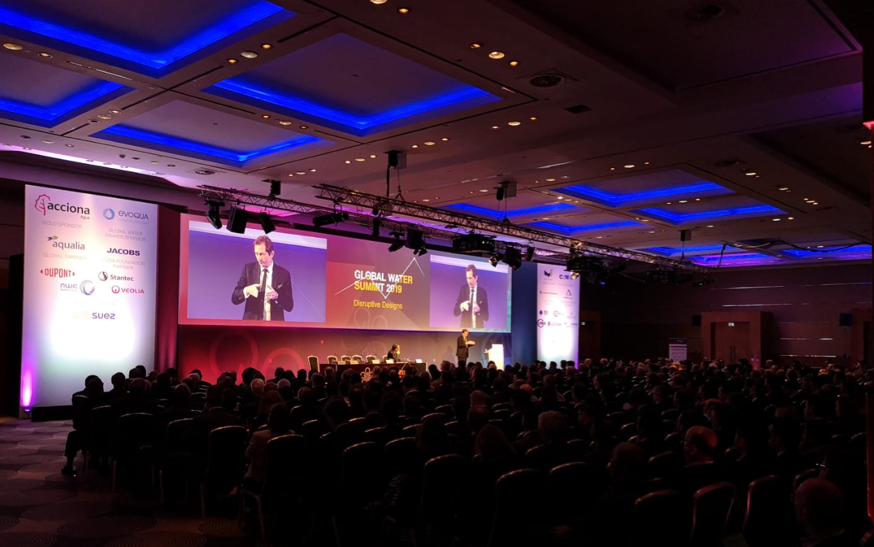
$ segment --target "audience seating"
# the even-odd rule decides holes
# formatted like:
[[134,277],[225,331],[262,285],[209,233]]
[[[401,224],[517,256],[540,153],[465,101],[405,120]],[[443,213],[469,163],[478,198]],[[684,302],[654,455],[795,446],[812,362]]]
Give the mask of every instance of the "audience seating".
[[686,509],[682,496],[678,492],[670,490],[661,490],[640,497],[635,503],[635,513],[632,521],[633,531],[633,537],[632,544],[636,547],[650,547],[655,545],[674,546],[684,545],[687,541],[688,526],[684,526],[684,521],[677,516],[685,513]]
[[693,516],[690,543],[690,547],[722,547],[722,537],[731,511],[736,489],[734,484],[727,482],[721,482],[702,488],[695,493],[693,503]]
[[206,466],[204,474],[199,482],[201,518],[205,519],[207,499],[210,495],[225,495],[240,484],[242,476],[244,451],[247,437],[246,429],[241,426],[224,426],[210,431]]
[[749,547],[766,547],[782,544],[785,526],[785,516],[788,509],[789,495],[789,486],[785,480],[775,475],[771,475],[752,481],[748,487],[746,501],[746,510],[742,527],[742,531]]

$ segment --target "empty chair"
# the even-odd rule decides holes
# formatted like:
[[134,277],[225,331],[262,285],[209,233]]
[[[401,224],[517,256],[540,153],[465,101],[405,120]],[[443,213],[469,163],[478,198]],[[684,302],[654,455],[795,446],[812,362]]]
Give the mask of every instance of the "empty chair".
[[[542,535],[544,523],[542,516],[546,508],[540,503],[531,503],[542,498],[545,487],[543,474],[534,469],[522,469],[503,474],[496,483],[496,500],[491,532],[487,547],[513,546],[539,543]],[[520,510],[524,506],[525,519],[520,519]]]
[[262,539],[266,539],[266,531],[263,506],[268,502],[283,498],[290,499],[300,492],[304,481],[305,465],[294,465],[293,461],[306,451],[306,440],[300,435],[282,435],[269,440],[267,444],[267,456],[264,482],[259,489],[255,490],[244,487],[241,489],[239,517],[242,518],[242,510],[245,496],[249,496],[255,499]]
[[387,474],[390,478],[398,475],[414,473],[420,465],[420,462],[415,439],[410,437],[403,437],[401,438],[392,440],[386,443],[384,450],[386,464],[388,467]]
[[185,418],[169,422],[166,431],[166,438],[162,449],[155,459],[155,464],[158,470],[159,492],[159,500],[163,504],[165,500],[165,485],[164,478],[167,470],[172,468],[183,470],[190,456],[190,446],[188,440],[188,434],[193,424],[193,418]]
[[867,444],[867,440],[866,433],[862,432],[863,433],[858,433],[852,436],[849,441],[851,449],[858,454],[863,455],[865,454]]
[[365,361],[361,355],[356,354],[351,357],[351,363],[354,364],[361,364]]
[[406,436],[415,438],[417,431],[421,424],[412,424],[407,426],[403,428],[403,435]]
[[693,518],[690,539],[690,547],[722,547],[722,539],[734,500],[736,489],[734,484],[727,482],[721,482],[702,488],[695,493],[693,501]]
[[327,360],[328,364],[335,365],[339,363],[338,357],[335,355],[328,355]]
[[91,425],[91,430],[88,444],[90,452],[95,456],[100,456],[109,457],[112,451],[113,443],[116,433],[117,420],[115,411],[108,405],[93,408],[90,413]]
[[318,372],[319,370],[319,359],[318,357],[314,355],[310,355],[309,357],[308,355],[308,361],[310,368],[311,372]]
[[557,524],[570,524],[578,522],[584,517],[591,513],[602,493],[600,488],[602,481],[595,477],[595,472],[588,464],[581,462],[572,462],[556,466],[548,474],[548,499],[551,504],[551,513]]
[[135,463],[144,464],[143,457],[143,451],[151,451],[154,438],[156,416],[146,413],[129,413],[118,418],[116,444],[113,452],[112,473],[112,491],[116,492],[117,480],[117,471],[119,463],[123,466]]
[[451,535],[455,511],[459,504],[458,498],[465,480],[466,461],[460,456],[455,454],[439,456],[428,460],[424,467],[422,487],[422,494],[419,509],[416,529],[424,544],[425,534],[429,538]]
[[381,427],[385,426],[385,422],[383,418],[380,414],[373,412],[369,413],[363,418],[364,422],[364,430]]
[[634,517],[631,521],[633,526],[632,535],[633,539],[632,544],[636,547],[650,547],[654,545],[678,546],[686,543],[688,526],[685,519],[677,516],[685,514],[686,509],[682,497],[678,492],[670,490],[661,490],[642,496],[636,500],[635,505]]
[[446,416],[445,422],[449,422],[453,420],[455,416],[454,408],[450,405],[446,404],[447,405],[440,405],[435,408],[435,412],[442,414]]
[[377,356],[370,354],[365,357],[365,361],[370,364],[379,364],[380,360]]
[[622,426],[619,432],[619,436],[620,440],[625,441],[629,440],[633,436],[637,435],[637,424],[633,423],[628,423]]
[[676,452],[665,452],[650,457],[647,463],[647,474],[649,478],[656,478],[673,479],[676,473],[683,465],[684,460],[682,455]]
[[383,482],[384,475],[381,464],[383,453],[375,443],[367,442],[362,442],[350,446],[343,451],[342,458],[341,489],[345,502],[350,504],[350,508],[359,508],[363,505],[368,504],[381,497],[385,490]]
[[340,358],[340,362],[348,364],[352,363],[351,362],[351,356],[343,354]]
[[389,440],[389,435],[387,429],[384,427],[378,427],[374,428],[368,429],[364,432],[364,442],[372,442],[380,447],[384,447]]
[[205,520],[206,512],[206,498],[212,494],[220,495],[226,494],[240,483],[243,471],[245,444],[248,436],[245,428],[241,426],[225,426],[212,430],[209,435],[207,465],[199,486],[201,510],[201,517]]
[[322,420],[314,419],[315,420],[310,420],[302,424],[301,431],[302,436],[306,439],[311,446],[314,446],[320,437],[324,434],[329,432],[330,430],[329,426]]
[[749,486],[746,501],[746,509],[742,529],[743,534],[750,547],[768,547],[774,545],[782,545],[789,505],[789,485],[783,478],[771,475],[752,481]]

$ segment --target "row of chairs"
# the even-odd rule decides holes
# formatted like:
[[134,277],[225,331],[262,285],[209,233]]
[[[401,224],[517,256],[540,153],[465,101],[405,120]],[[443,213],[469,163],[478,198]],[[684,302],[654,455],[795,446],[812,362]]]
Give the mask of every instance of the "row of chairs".
[[[370,354],[364,357],[360,355],[347,355],[343,354],[339,358],[335,355],[331,355],[327,356],[327,363],[331,365],[337,365],[342,363],[349,364],[366,364],[373,363],[377,364],[381,362],[381,359],[375,355]],[[311,371],[315,372],[319,372],[320,361],[318,356],[310,355],[308,357],[308,361]]]

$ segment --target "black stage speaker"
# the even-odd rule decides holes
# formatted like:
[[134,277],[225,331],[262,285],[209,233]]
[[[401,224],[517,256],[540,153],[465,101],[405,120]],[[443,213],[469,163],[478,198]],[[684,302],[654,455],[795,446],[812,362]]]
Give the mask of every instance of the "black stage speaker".
[[841,313],[839,317],[839,326],[844,327],[849,327],[853,326],[853,315],[850,313]]
[[702,316],[698,314],[692,316],[692,326],[699,327],[702,325]]
[[233,207],[228,218],[227,229],[231,232],[240,234],[244,234],[248,220],[248,212],[244,209],[240,207]]

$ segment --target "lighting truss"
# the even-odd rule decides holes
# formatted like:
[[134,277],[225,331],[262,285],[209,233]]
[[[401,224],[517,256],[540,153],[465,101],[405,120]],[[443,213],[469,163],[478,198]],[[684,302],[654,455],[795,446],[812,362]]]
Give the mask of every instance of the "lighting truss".
[[[330,201],[331,205],[323,206],[274,197],[260,195],[243,190],[229,189],[203,185],[198,187],[204,200],[222,201],[226,203],[237,203],[264,209],[273,209],[305,214],[319,215],[331,213],[341,209],[349,213],[348,223],[368,227],[372,225],[374,217],[372,211],[377,210],[386,216],[395,215],[426,221],[435,226],[446,226],[446,229],[381,217],[381,226],[385,231],[406,233],[407,228],[412,227],[423,232],[423,237],[448,241],[459,235],[475,232],[502,235],[555,246],[569,251],[562,252],[536,248],[535,256],[563,263],[571,256],[570,249],[574,248],[574,254],[585,253],[611,257],[697,272],[710,272],[712,268],[663,257],[601,245],[502,222],[492,221],[452,211],[447,211],[324,184],[315,186],[318,198]],[[508,244],[498,242],[502,247]]]
[[[709,272],[711,268],[696,265],[686,261],[681,261],[665,257],[659,257],[640,252],[601,245],[508,223],[486,219],[464,214],[457,211],[448,211],[395,199],[391,199],[350,189],[325,184],[315,185],[318,198],[353,207],[360,211],[371,211],[375,206],[394,214],[429,221],[434,224],[454,225],[463,230],[501,235],[547,244],[569,249],[573,247],[578,252],[612,257],[690,271]],[[442,236],[447,238],[447,232]]]

